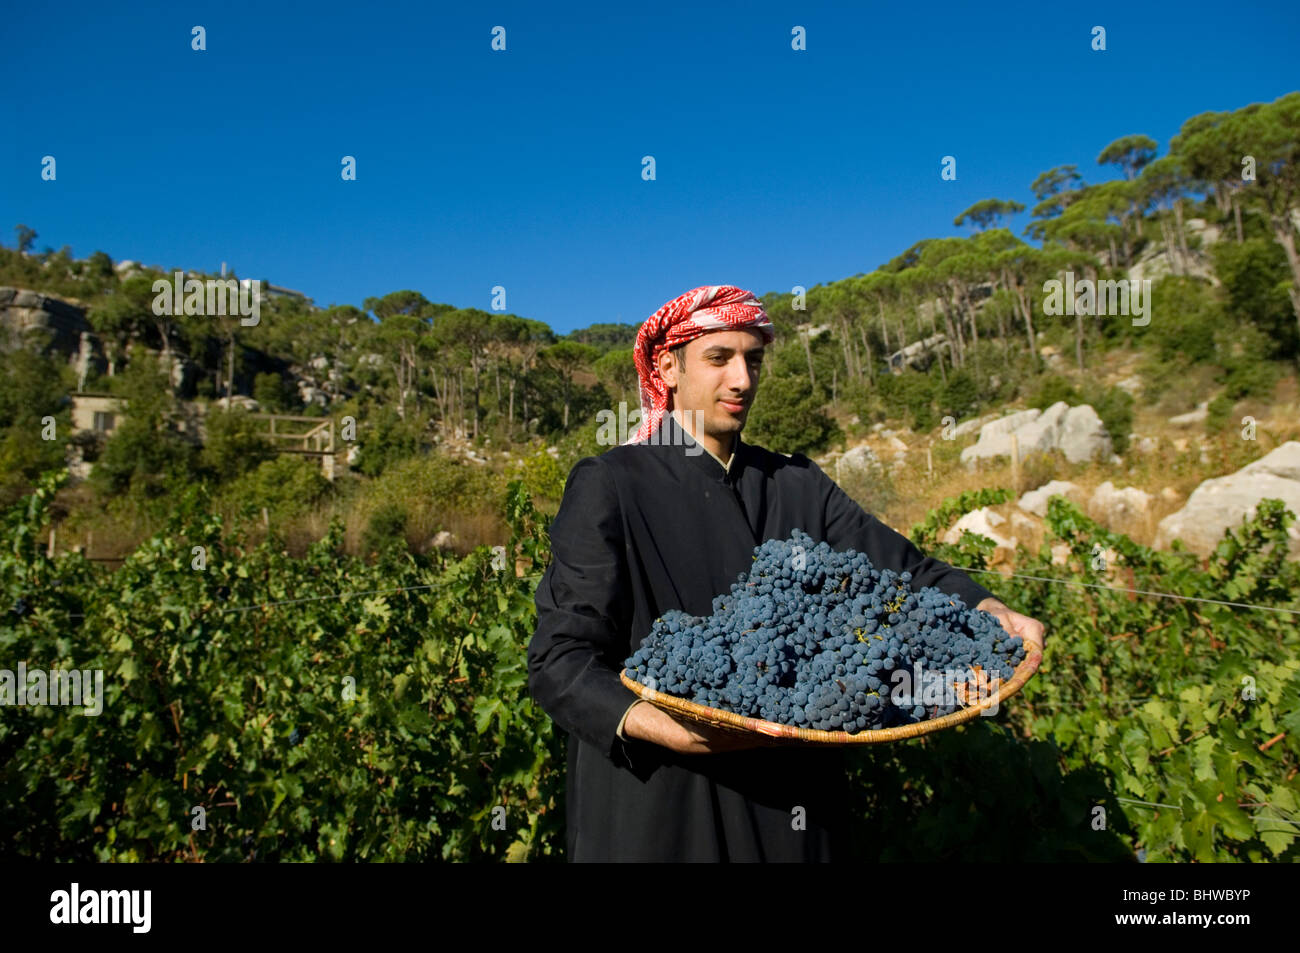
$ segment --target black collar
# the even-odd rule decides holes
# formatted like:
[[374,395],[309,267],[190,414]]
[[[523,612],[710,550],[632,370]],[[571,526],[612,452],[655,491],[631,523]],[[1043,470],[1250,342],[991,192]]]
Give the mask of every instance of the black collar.
[[740,434],[736,435],[732,458],[729,470],[725,469],[693,436],[682,427],[670,411],[666,411],[660,424],[658,438],[665,451],[680,456],[688,465],[697,467],[707,478],[720,483],[737,484],[743,471],[748,450]]

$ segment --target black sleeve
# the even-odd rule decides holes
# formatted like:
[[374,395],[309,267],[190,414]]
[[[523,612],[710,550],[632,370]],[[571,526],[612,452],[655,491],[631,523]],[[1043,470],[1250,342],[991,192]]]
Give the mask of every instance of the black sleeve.
[[984,598],[996,598],[992,592],[974,582],[966,573],[932,557],[927,557],[908,539],[866,512],[812,461],[807,460],[823,493],[827,544],[837,551],[853,550],[866,553],[876,569],[890,569],[896,572],[909,571],[912,577],[911,586],[915,589],[932,586],[945,593],[960,595],[967,607],[974,609]]
[[581,459],[569,473],[561,504],[551,527],[551,561],[536,590],[537,626],[527,650],[530,694],[558,726],[616,760],[616,729],[627,708],[638,697],[620,682],[618,674],[630,652],[630,609],[632,604],[618,497],[604,463],[598,456]]

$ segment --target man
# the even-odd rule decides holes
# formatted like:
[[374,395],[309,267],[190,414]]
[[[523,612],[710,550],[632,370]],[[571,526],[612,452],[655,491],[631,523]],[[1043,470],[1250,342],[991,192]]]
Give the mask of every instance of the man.
[[931,585],[995,614],[1008,630],[1042,646],[1043,625],[1006,607],[963,573],[922,554],[905,538],[866,513],[805,455],[782,455],[746,443],[739,437],[756,395],[764,349],[775,333],[757,297],[735,286],[703,286],[666,303],[640,327],[635,349],[643,416],[639,431],[624,445],[576,463],[551,530],[552,558],[535,595],[539,621],[528,651],[530,692],[568,738],[567,849],[571,861],[807,861],[840,859],[847,840],[847,781],[842,750],[799,745],[698,725],[642,701],[618,680],[624,661],[647,635],[655,619],[672,608],[708,617],[714,599],[751,568],[753,548],[768,538],[788,538],[796,527],[836,549],[865,551],[876,567],[911,571],[913,588]]

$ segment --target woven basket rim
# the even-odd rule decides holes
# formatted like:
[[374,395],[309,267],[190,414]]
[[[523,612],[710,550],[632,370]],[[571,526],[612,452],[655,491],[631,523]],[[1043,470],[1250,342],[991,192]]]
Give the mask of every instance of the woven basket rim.
[[866,730],[855,733],[804,728],[772,722],[706,706],[652,689],[630,678],[624,669],[620,670],[620,681],[641,698],[668,712],[714,726],[761,734],[777,739],[802,741],[820,745],[850,745],[880,743],[914,738],[973,720],[985,709],[997,705],[1018,692],[1038,668],[1042,660],[1042,652],[1035,643],[1025,643],[1026,654],[1011,678],[1000,684],[998,691],[977,703],[944,716],[911,724],[882,729]]

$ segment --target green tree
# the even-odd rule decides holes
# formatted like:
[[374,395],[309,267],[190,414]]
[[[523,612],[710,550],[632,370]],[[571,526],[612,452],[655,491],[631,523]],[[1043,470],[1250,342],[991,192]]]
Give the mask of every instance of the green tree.
[[982,231],[991,227],[1001,226],[1001,219],[1025,211],[1025,206],[1013,200],[1005,200],[991,198],[978,201],[955,218],[954,225],[959,226],[969,221],[976,229]]
[[1187,119],[1176,136],[1170,141],[1170,153],[1183,159],[1187,173],[1211,194],[1221,215],[1231,214],[1235,222],[1238,243],[1244,240],[1241,212],[1241,193],[1246,184],[1242,179],[1240,163],[1243,157],[1233,152],[1233,145],[1217,132],[1217,128],[1231,113],[1210,111]]
[[[1232,191],[1250,208],[1258,211],[1268,222],[1274,238],[1285,254],[1291,276],[1287,292],[1295,321],[1300,328],[1300,254],[1297,250],[1297,232],[1291,215],[1300,198],[1300,92],[1292,92],[1268,104],[1251,104],[1233,113],[1204,114],[1189,121],[1178,139],[1178,149],[1194,176],[1209,182],[1235,182]],[[1256,174],[1253,182],[1244,178],[1253,161]],[[1239,225],[1238,238],[1243,237]]]
[[[1136,182],[1139,206],[1144,209],[1151,208],[1161,230],[1166,257],[1173,274],[1187,274],[1189,255],[1184,227],[1182,206],[1184,194],[1194,185],[1186,171],[1184,160],[1175,153],[1156,160],[1147,165]],[[1173,214],[1174,222],[1169,221],[1169,212]]]
[[175,409],[167,381],[150,362],[132,362],[120,377],[120,395],[125,399],[124,418],[107,442],[104,451],[91,472],[90,481],[102,493],[113,495],[129,492],[146,502],[156,500],[174,488],[190,481],[198,465],[198,448],[188,443],[170,423]]
[[638,324],[614,323],[595,323],[587,328],[579,329],[569,333],[562,339],[596,347],[603,355],[618,349],[630,349],[634,344],[640,327]]
[[881,399],[893,415],[903,412],[907,415],[911,429],[918,432],[931,430],[940,420],[934,409],[936,395],[945,385],[939,375],[911,370],[906,370],[899,374],[881,375],[878,387]]
[[1031,213],[1034,217],[1050,217],[1060,213],[1078,194],[1078,190],[1085,185],[1074,164],[1055,167],[1042,173],[1029,186],[1041,204],[1033,209]]
[[414,392],[419,410],[419,383],[422,353],[426,353],[425,346],[434,318],[454,310],[451,305],[433,304],[417,291],[404,290],[389,293],[381,298],[366,298],[363,303],[363,308],[374,313],[380,322],[375,338],[387,347],[392,358],[395,372],[398,402],[397,411],[399,417],[406,415],[406,394]]
[[110,377],[116,376],[118,364],[132,348],[134,342],[142,337],[152,318],[152,304],[156,296],[151,287],[156,276],[152,274],[136,274],[122,282],[120,286],[91,306],[87,312],[87,321],[103,342]]
[[1157,146],[1156,142],[1148,136],[1140,134],[1126,136],[1111,142],[1099,155],[1096,162],[1100,165],[1114,164],[1124,172],[1126,179],[1133,180],[1146,164],[1153,159]]
[[254,469],[274,456],[270,442],[260,435],[260,427],[249,413],[241,408],[233,408],[230,412],[210,414],[206,422],[206,439],[200,455],[201,466],[212,478],[221,483],[230,481]]
[[978,410],[980,396],[975,376],[966,369],[962,369],[951,375],[941,390],[939,397],[940,411],[945,415],[950,414],[959,421]]
[[376,477],[393,465],[403,460],[427,452],[421,437],[422,429],[418,420],[405,420],[397,415],[393,408],[384,405],[368,417],[359,431],[360,458],[357,469],[367,476]]
[[633,349],[611,349],[595,361],[592,368],[597,378],[609,391],[620,399],[629,401],[632,407],[639,407],[639,377],[635,363]]
[[328,500],[334,490],[334,485],[323,476],[320,464],[312,458],[283,454],[264,460],[231,483],[227,488],[226,497],[241,504],[251,504],[256,507],[266,507],[270,515],[277,520],[290,519],[309,512],[316,506]]
[[101,250],[96,250],[87,261],[87,275],[103,278],[111,278],[115,275],[114,264],[111,257]]
[[569,341],[561,341],[541,352],[540,358],[559,378],[563,409],[562,427],[566,432],[569,428],[570,410],[574,395],[574,376],[580,372],[588,371],[600,355],[598,348]]
[[825,449],[832,441],[842,439],[843,434],[837,423],[825,413],[826,393],[819,387],[814,387],[804,375],[773,375],[762,380],[743,435],[747,441],[782,454],[811,453]]
[[20,253],[27,253],[34,243],[38,236],[37,232],[24,224],[19,224],[15,226],[16,238],[16,247]]
[[[50,354],[26,346],[10,351],[0,351],[0,459],[0,499],[9,503],[15,494],[26,488],[44,471],[64,465],[65,449],[71,427],[71,415],[67,397],[68,383],[65,378],[64,365]],[[47,440],[44,419],[53,416],[55,439]]]
[[437,321],[434,338],[438,352],[457,367],[468,366],[471,372],[472,392],[471,402],[472,426],[470,437],[478,439],[481,416],[481,380],[498,334],[496,325],[498,316],[479,309],[470,308],[453,310],[442,315]]
[[289,379],[277,372],[264,372],[256,375],[254,379],[253,397],[263,409],[273,412],[287,412],[291,405],[292,395],[292,386]]
[[[1116,164],[1123,172],[1127,183],[1133,183],[1141,169],[1154,158],[1157,143],[1148,136],[1139,134],[1126,136],[1112,142],[1099,154],[1097,161],[1099,165]],[[1128,238],[1132,224],[1140,218],[1136,192],[1125,189],[1128,200],[1128,210],[1121,215],[1121,228],[1124,235],[1125,265],[1132,263]]]
[[1167,363],[1178,359],[1191,363],[1209,363],[1216,359],[1215,333],[1224,323],[1225,317],[1222,307],[1204,281],[1191,278],[1168,275],[1160,278],[1152,286],[1150,306],[1151,323],[1142,330],[1140,341],[1149,359]]
[[1237,322],[1252,324],[1264,333],[1273,345],[1269,358],[1288,358],[1300,354],[1300,336],[1293,318],[1287,292],[1290,276],[1285,253],[1275,241],[1261,238],[1250,238],[1240,243],[1217,242],[1212,249],[1216,272],[1226,294],[1225,309]]

